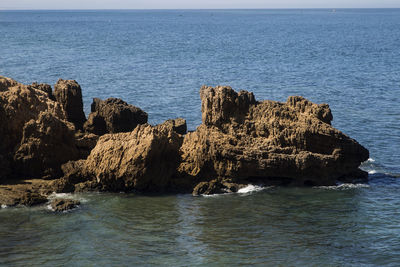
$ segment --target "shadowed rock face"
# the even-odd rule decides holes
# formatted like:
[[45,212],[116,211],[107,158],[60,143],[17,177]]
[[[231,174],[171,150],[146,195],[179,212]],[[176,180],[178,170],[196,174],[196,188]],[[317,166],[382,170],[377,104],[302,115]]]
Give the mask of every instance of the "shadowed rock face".
[[62,176],[60,165],[70,160],[75,160],[79,158],[79,151],[75,144],[75,138],[72,125],[68,126],[66,122],[59,119],[50,113],[46,112],[42,112],[37,120],[32,120],[26,123],[23,129],[23,136],[20,144],[14,155],[15,172],[21,177],[42,178],[51,178]]
[[133,130],[137,125],[147,123],[148,116],[147,113],[136,107],[128,104],[120,99],[114,98],[110,98],[104,101],[94,97],[91,107],[91,113],[87,121],[84,126],[86,132],[95,133],[93,134],[102,135],[108,133],[128,132]]
[[11,79],[0,76],[0,141],[0,158],[4,159],[0,165],[0,182],[10,176],[15,176],[15,169],[12,168],[13,162],[14,154],[20,145],[23,135],[24,126],[32,120],[35,121],[39,118],[39,114],[43,112],[49,112],[56,118],[60,120],[66,120],[65,112],[59,104],[49,98],[48,92],[38,89],[37,86],[29,86],[21,84]]
[[83,110],[82,93],[80,85],[74,80],[65,80],[59,79],[57,83],[55,84],[54,89],[54,95],[56,99],[61,105],[65,111],[67,120],[73,123],[77,129],[81,130],[86,120],[85,114],[84,114]]
[[[94,146],[97,139],[96,135],[75,137],[75,128],[72,123],[68,122],[66,112],[61,104],[53,97],[50,86],[46,84],[39,84],[25,85],[8,78],[0,77],[0,141],[0,183],[6,179],[35,178],[57,178],[62,175],[61,165],[70,160],[76,160],[82,157],[86,157]],[[72,98],[68,97],[70,88],[79,88],[79,96],[80,88],[76,82],[59,80],[57,87],[59,91],[66,90],[67,102]]]
[[271,101],[265,101],[257,102],[251,93],[244,91],[237,93],[229,87],[204,87],[201,90],[203,124],[195,131],[186,135],[181,149],[182,155],[182,161],[178,170],[186,179],[208,181],[215,178],[222,179],[230,178],[237,182],[246,180],[268,183],[276,183],[277,178],[284,184],[307,185],[326,185],[333,184],[339,179],[344,179],[349,176],[354,177],[365,177],[367,174],[358,169],[360,163],[368,159],[369,155],[368,151],[355,141],[331,126],[332,115],[328,105],[324,104],[320,105],[314,104],[301,97],[289,97],[286,103]]

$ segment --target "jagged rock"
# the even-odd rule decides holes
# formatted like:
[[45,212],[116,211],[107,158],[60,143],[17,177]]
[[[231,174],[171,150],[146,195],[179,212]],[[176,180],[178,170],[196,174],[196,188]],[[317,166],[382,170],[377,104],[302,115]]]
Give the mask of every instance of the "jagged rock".
[[0,77],[0,141],[0,154],[3,159],[0,165],[0,182],[6,178],[4,177],[14,176],[12,165],[14,154],[21,142],[23,131],[25,124],[32,120],[37,120],[41,112],[49,112],[55,117],[61,120],[67,119],[61,106],[56,102],[50,99],[48,93],[33,86],[24,85],[9,78]]
[[57,83],[55,84],[54,89],[54,95],[56,99],[61,105],[65,111],[67,120],[73,123],[77,129],[83,129],[83,124],[85,123],[86,119],[85,115],[83,111],[82,93],[80,85],[74,80],[67,80],[59,79]]
[[34,83],[32,83],[31,87],[35,89],[40,90],[46,93],[51,100],[56,101],[55,97],[54,96],[52,91],[52,87],[48,84],[46,84],[42,83],[40,84],[36,82]]
[[216,194],[229,193],[233,193],[238,192],[239,189],[244,187],[247,185],[242,184],[238,184],[225,181],[220,181],[216,179],[215,179],[208,182],[201,182],[194,187],[192,194],[193,196],[206,195]]
[[47,188],[47,181],[39,180],[24,180],[20,184],[0,185],[0,206],[5,206],[10,207],[18,205],[32,206],[42,204],[48,201],[46,196],[50,193]]
[[367,174],[358,169],[360,163],[368,159],[369,155],[368,151],[354,140],[345,135],[331,126],[332,115],[328,105],[316,105],[301,97],[290,97],[286,103],[271,101],[265,101],[257,102],[251,93],[243,91],[237,93],[229,87],[205,87],[201,88],[203,124],[195,131],[186,135],[181,149],[182,161],[178,169],[179,173],[187,179],[201,181],[209,181],[216,177],[220,179],[231,178],[236,182],[244,180],[260,180],[269,183],[273,180],[279,179],[283,182],[298,185],[326,185],[333,184],[338,180],[350,175],[364,176]]
[[23,136],[20,145],[14,155],[15,171],[21,176],[25,176],[33,178],[38,178],[42,177],[53,178],[58,177],[62,174],[60,167],[65,162],[79,158],[79,152],[75,144],[73,126],[68,127],[67,122],[60,120],[52,114],[47,112],[42,112],[37,120],[32,120],[25,124],[23,128]]
[[51,206],[52,210],[56,212],[61,212],[73,209],[80,205],[80,201],[76,200],[68,199],[54,199],[53,201],[52,199]]
[[172,130],[179,134],[181,134],[183,135],[187,133],[187,127],[186,120],[182,118],[179,118],[175,119],[170,119],[164,122],[164,123],[167,127],[171,127]]
[[148,116],[147,113],[136,107],[128,104],[121,99],[113,98],[109,98],[104,101],[94,97],[91,107],[91,113],[87,121],[84,126],[85,131],[99,135],[109,133],[130,132],[138,125],[147,123]]
[[[167,187],[179,163],[179,148],[182,142],[183,137],[164,124],[153,126],[146,124],[137,126],[131,133],[106,134],[100,137],[95,148],[93,149],[81,168],[74,167],[79,170],[79,177],[85,177],[89,180],[95,180],[102,186],[103,190],[112,191],[125,191],[129,190],[154,191],[162,191]],[[66,171],[67,175],[71,176],[70,172]]]
[[80,133],[75,135],[75,144],[78,150],[80,155],[79,158],[83,159],[87,158],[91,151],[96,145],[97,142],[99,138],[99,136],[94,134],[88,133],[90,134],[84,134]]

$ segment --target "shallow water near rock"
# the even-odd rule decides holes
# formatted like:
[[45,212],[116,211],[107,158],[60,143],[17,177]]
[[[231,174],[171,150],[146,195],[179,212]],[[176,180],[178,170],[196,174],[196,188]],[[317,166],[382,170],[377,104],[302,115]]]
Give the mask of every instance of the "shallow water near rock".
[[269,265],[315,265],[344,266],[365,264],[380,265],[396,263],[400,255],[397,249],[400,239],[400,218],[397,208],[400,204],[398,196],[400,181],[396,179],[389,180],[376,177],[367,185],[346,185],[322,188],[292,188],[270,187],[260,191],[255,190],[241,194],[229,194],[210,197],[193,197],[189,195],[157,196],[143,196],[131,194],[93,194],[75,195],[75,199],[86,200],[78,209],[64,213],[54,214],[45,207],[0,209],[0,220],[2,227],[0,233],[0,264],[15,264],[30,262],[39,265],[53,264],[86,266],[91,265],[113,265],[148,264],[181,266],[194,265],[248,265],[252,264]]
[[0,74],[27,83],[35,81],[55,84],[58,78],[78,80],[82,87],[86,116],[93,97],[118,97],[147,111],[151,123],[159,123],[169,118],[184,117],[188,122],[189,130],[193,130],[201,121],[199,89],[202,84],[213,85],[221,84],[255,92],[256,100],[269,99],[283,101],[290,95],[301,95],[317,103],[329,103],[334,117],[333,126],[354,138],[370,150],[371,158],[361,167],[369,173],[369,183],[353,185],[345,184],[334,187],[294,188],[271,187],[260,190],[255,185],[238,194],[228,194],[209,197],[193,197],[189,195],[149,196],[130,194],[82,194],[62,197],[76,198],[82,203],[77,209],[63,213],[52,213],[46,205],[32,208],[0,208],[0,265],[57,265],[100,266],[141,264],[184,266],[191,265],[293,265],[336,266],[383,265],[396,266],[400,260],[400,152],[400,113],[398,103],[400,92],[400,30],[400,9],[339,10],[334,13],[329,10],[220,10],[184,11],[0,11],[0,31],[3,37],[0,43]]

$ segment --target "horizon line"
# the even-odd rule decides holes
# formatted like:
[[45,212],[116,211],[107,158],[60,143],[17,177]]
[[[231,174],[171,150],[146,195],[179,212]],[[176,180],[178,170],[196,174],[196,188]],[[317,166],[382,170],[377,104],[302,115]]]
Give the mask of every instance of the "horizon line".
[[322,10],[325,9],[329,10],[336,9],[334,10],[347,9],[400,9],[400,7],[284,7],[262,8],[96,8],[98,9],[92,8],[83,8],[79,9],[75,8],[66,8],[58,9],[54,8],[44,9],[39,9],[33,8],[35,9],[13,8],[4,8],[0,7],[0,11],[138,11],[155,10],[159,11],[168,10],[183,10],[181,11],[190,10],[313,10],[318,9]]

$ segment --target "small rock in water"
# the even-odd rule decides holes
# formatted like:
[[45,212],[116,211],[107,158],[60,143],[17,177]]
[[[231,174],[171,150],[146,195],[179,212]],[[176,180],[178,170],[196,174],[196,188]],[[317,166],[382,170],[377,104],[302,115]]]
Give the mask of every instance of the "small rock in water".
[[51,206],[53,210],[57,212],[61,212],[65,211],[70,210],[77,207],[79,204],[80,206],[80,202],[76,200],[66,199],[56,199],[52,201]]

